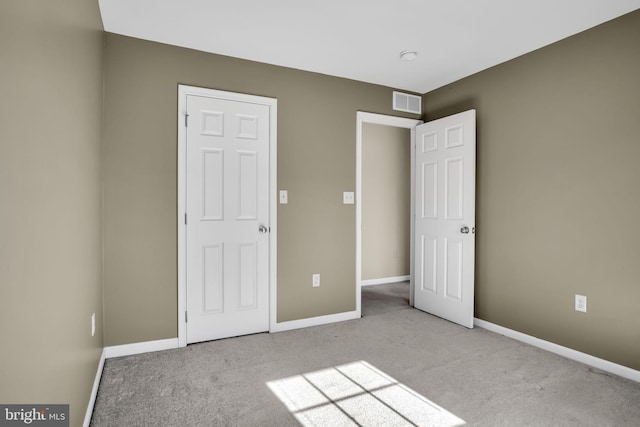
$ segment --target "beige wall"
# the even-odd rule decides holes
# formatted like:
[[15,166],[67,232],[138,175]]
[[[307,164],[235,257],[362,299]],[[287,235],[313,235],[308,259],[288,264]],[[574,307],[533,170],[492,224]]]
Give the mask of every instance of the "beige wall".
[[410,190],[411,134],[409,129],[368,123],[364,123],[362,138],[362,280],[368,280],[410,275]]
[[[354,310],[355,209],[341,204],[341,192],[355,190],[355,119],[357,110],[391,114],[389,88],[229,58],[112,35],[106,35],[106,98],[104,121],[101,116],[104,40],[96,1],[11,1],[0,2],[0,281],[0,403],[71,403],[72,426],[82,422],[102,346],[101,223],[104,227],[105,345],[176,337],[176,121],[177,83],[182,83],[273,97],[279,99],[279,188],[289,189],[290,204],[279,207],[278,321]],[[637,184],[640,180],[640,120],[640,58],[636,52],[640,36],[640,11],[428,94],[424,105],[428,120],[471,108],[478,109],[477,317],[635,368],[640,370],[640,286],[640,230],[635,225],[640,214]],[[573,312],[573,294],[589,296],[588,314]],[[323,275],[321,288],[312,289],[309,276],[316,271]],[[97,335],[90,338],[89,319],[94,311],[98,319]],[[101,166],[104,178],[104,208],[101,213]],[[106,136],[101,157],[101,125]]]
[[[0,403],[70,403],[72,426],[81,425],[86,409],[102,348],[101,222],[100,167],[103,33],[97,1],[72,0],[56,1],[15,0],[0,2],[0,338]],[[94,311],[98,319],[98,334],[91,338],[90,317]]]
[[[342,204],[342,191],[355,191],[355,164],[356,114],[357,110],[391,114],[392,89],[374,85],[262,64],[108,34],[106,44],[106,81],[104,173],[104,215],[105,245],[104,266],[106,321],[105,344],[110,345],[177,337],[177,219],[176,215],[177,87],[179,83],[278,98],[278,188],[289,190],[289,204],[278,206],[278,322],[355,310],[355,206]],[[321,287],[311,288],[312,273],[321,273]]]
[[[424,105],[429,120],[472,108],[478,110],[476,314],[479,318],[637,369],[640,364],[640,229],[637,225],[640,214],[640,53],[640,10],[624,17],[427,94]],[[588,296],[588,310],[586,314],[573,311],[575,293]]]

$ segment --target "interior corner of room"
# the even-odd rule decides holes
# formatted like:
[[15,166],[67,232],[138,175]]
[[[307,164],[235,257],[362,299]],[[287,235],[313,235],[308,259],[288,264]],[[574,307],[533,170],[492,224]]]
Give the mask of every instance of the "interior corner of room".
[[[288,203],[277,205],[277,273],[272,324],[296,327],[314,324],[313,319],[345,320],[358,311],[356,275],[371,284],[389,277],[404,279],[409,275],[408,223],[398,217],[385,232],[381,245],[365,243],[366,250],[381,250],[383,261],[363,252],[362,271],[356,272],[356,210],[343,202],[343,192],[356,192],[356,118],[358,111],[428,121],[473,109],[477,111],[475,323],[505,334],[539,340],[623,367],[636,375],[640,369],[640,285],[640,229],[634,225],[640,213],[637,185],[640,180],[640,87],[637,77],[640,73],[640,11],[636,11],[498,65],[422,94],[422,114],[400,113],[390,105],[394,88],[173,46],[104,31],[97,1],[66,0],[51,2],[4,2],[0,8],[0,269],[0,360],[0,403],[70,402],[72,425],[86,424],[104,357],[178,347],[180,317],[178,285],[178,123],[176,119],[178,85],[190,85],[277,99],[277,185],[288,192]],[[388,205],[407,206],[407,193],[385,184],[407,185],[403,168],[367,165],[362,193],[385,190],[384,200],[372,198],[369,214]],[[407,147],[369,143],[364,154],[371,161],[407,158]],[[389,219],[363,215],[362,229],[390,225]],[[573,309],[577,294],[588,297],[586,312]],[[408,129],[382,129],[396,134],[405,139]],[[320,273],[319,286],[312,286],[312,275]],[[388,178],[370,171],[385,168]],[[61,9],[74,8],[71,16]]]

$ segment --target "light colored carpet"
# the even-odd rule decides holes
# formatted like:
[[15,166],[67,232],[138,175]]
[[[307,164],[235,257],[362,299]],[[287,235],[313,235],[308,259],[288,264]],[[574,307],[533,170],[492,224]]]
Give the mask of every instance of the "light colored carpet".
[[[640,384],[605,373],[479,328],[469,330],[393,301],[394,295],[388,295],[390,305],[369,311],[363,298],[363,319],[273,334],[259,334],[193,345],[180,349],[106,360],[91,426],[295,426],[300,424],[287,405],[300,396],[276,397],[274,385],[291,378],[314,379],[318,372],[338,370],[362,361],[364,366],[373,366],[384,376],[397,380],[402,386],[422,396],[472,426],[640,426]],[[375,418],[371,425],[385,425],[383,418]],[[402,293],[398,288],[390,291],[380,287],[381,292]]]
[[383,314],[392,311],[404,309],[412,309],[409,304],[410,298],[410,285],[408,281],[396,283],[370,286],[365,286],[361,288],[362,312],[363,317],[371,315]]

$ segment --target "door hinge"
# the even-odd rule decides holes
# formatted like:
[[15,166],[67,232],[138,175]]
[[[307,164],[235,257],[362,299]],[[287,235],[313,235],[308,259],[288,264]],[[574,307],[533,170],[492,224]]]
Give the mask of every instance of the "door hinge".
[[185,118],[185,127],[189,126],[188,125],[188,120],[189,114],[186,113],[184,114]]
[[185,213],[184,220],[184,224],[187,225],[187,213]]
[[189,322],[188,321],[188,318],[187,311],[185,311],[185,323]]

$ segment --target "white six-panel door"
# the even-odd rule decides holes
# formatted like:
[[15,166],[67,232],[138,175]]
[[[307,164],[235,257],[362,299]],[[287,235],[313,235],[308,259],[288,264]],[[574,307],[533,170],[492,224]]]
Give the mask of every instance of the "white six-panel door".
[[415,202],[414,307],[467,327],[473,328],[474,307],[475,210],[475,180],[476,150],[475,109],[416,126],[415,174]]
[[186,145],[186,211],[187,217],[186,234],[187,342],[191,343],[265,331],[269,328],[269,106],[199,95],[188,95],[186,102],[188,119]]

